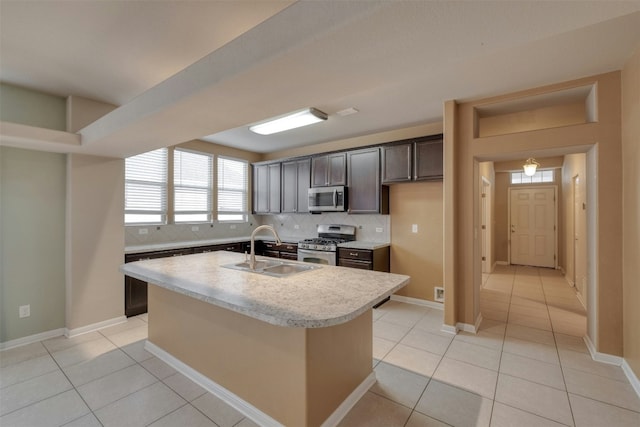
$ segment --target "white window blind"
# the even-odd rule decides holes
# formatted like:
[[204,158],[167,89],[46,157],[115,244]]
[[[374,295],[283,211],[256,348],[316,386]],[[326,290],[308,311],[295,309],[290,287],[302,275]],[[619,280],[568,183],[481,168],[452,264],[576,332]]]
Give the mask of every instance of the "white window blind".
[[162,148],[125,159],[125,224],[153,224],[166,222],[167,202],[167,148]]
[[520,184],[543,183],[550,183],[554,182],[554,172],[553,168],[548,170],[537,170],[533,176],[528,176],[522,172],[511,172],[511,184]]
[[247,221],[248,213],[248,195],[248,162],[240,160],[217,156],[217,219],[222,222],[227,221]]
[[206,222],[211,221],[212,209],[213,179],[213,160],[211,155],[201,154],[180,150],[174,150],[174,222]]

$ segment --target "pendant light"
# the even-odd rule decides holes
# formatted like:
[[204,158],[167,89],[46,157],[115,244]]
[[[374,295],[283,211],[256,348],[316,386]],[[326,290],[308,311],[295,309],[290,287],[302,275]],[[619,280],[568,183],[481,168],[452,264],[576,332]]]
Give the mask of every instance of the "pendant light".
[[540,165],[534,158],[528,158],[523,167],[525,175],[530,176],[531,176],[535,175],[537,167],[541,166]]

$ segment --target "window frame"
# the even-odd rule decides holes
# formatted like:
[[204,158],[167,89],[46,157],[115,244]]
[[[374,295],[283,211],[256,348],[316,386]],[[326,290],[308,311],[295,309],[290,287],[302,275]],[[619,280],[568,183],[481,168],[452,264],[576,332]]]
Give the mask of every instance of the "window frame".
[[[246,159],[222,155],[217,155],[215,165],[215,220],[219,223],[229,224],[236,223],[247,223],[249,219],[249,174],[250,162]],[[220,211],[220,192],[221,188],[220,179],[220,161],[226,160],[239,162],[244,164],[244,187],[242,191],[243,195],[243,212],[225,211]],[[242,219],[220,219],[221,212],[223,214],[235,214],[242,215]]]
[[[123,219],[125,226],[163,225],[168,224],[168,193],[169,167],[168,163],[169,155],[169,149],[166,147],[139,154],[142,155],[157,151],[164,151],[164,180],[158,181],[131,179],[127,179],[127,160],[134,156],[125,159],[125,170],[124,207]],[[160,188],[160,210],[131,209],[127,209],[127,192],[128,184],[132,184]],[[160,221],[151,221],[127,222],[127,215],[160,215]]]
[[[510,185],[520,186],[521,185],[539,185],[544,184],[555,183],[555,169],[551,168],[552,169],[537,169],[536,174],[530,177],[525,175],[523,171],[514,171],[510,172]],[[550,172],[551,174],[551,180],[546,179],[544,175]],[[514,177],[518,175],[519,182],[514,182]],[[522,182],[523,178],[527,180],[527,182]],[[535,181],[536,177],[539,177],[539,180]]]
[[[174,147],[172,151],[172,175],[171,179],[172,193],[172,202],[171,223],[176,224],[205,224],[213,222],[214,214],[213,210],[215,204],[214,195],[214,191],[216,186],[215,177],[215,172],[216,154],[183,148]],[[176,152],[182,152],[207,157],[209,161],[208,182],[207,191],[208,205],[206,211],[176,211],[176,202],[177,188],[183,188],[202,189],[206,187],[191,185],[176,185],[176,162],[175,160]],[[198,214],[206,214],[206,219],[202,220],[178,220],[177,215],[196,215]]]

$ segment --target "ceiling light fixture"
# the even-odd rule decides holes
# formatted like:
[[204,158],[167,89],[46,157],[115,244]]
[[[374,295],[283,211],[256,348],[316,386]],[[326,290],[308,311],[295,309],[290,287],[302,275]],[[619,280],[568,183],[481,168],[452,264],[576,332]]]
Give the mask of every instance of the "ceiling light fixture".
[[537,167],[541,166],[540,165],[534,158],[528,158],[523,167],[525,175],[530,176],[531,176],[535,175]]
[[250,126],[249,129],[253,132],[262,135],[269,135],[308,125],[327,120],[328,116],[327,114],[314,108],[308,108],[290,114]]

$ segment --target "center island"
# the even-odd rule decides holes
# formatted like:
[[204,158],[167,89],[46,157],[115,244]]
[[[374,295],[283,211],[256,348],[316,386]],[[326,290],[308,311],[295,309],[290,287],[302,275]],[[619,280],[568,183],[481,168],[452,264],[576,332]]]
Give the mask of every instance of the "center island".
[[[284,277],[277,277],[226,267],[246,261],[243,254],[220,251],[214,252],[133,262],[120,267],[125,274],[148,282],[148,331],[147,350],[212,392],[261,426],[287,426],[304,427],[336,425],[375,381],[372,360],[372,307],[407,284],[410,277],[403,275],[323,265],[313,269]],[[258,257],[278,263],[277,259]]]

